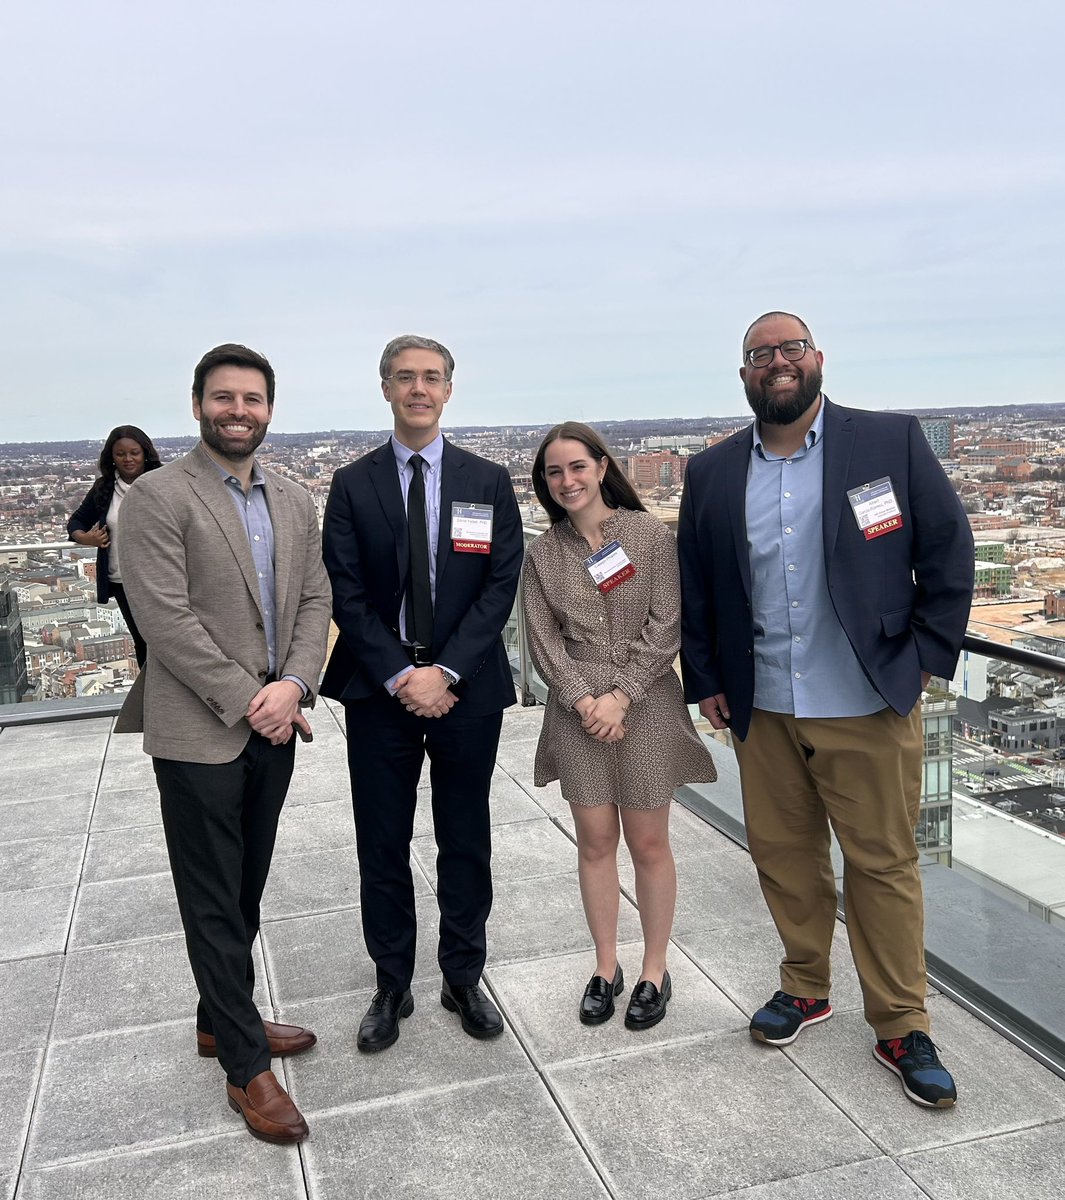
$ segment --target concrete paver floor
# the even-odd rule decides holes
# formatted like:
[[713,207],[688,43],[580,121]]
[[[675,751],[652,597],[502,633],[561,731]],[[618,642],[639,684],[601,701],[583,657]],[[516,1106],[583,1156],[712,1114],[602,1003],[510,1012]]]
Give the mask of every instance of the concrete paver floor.
[[[264,1013],[314,1027],[320,1042],[308,1055],[273,1064],[310,1123],[312,1137],[297,1149],[255,1142],[226,1104],[221,1069],[194,1052],[194,994],[166,861],[151,766],[135,737],[113,737],[109,718],[0,731],[0,1198],[24,1200],[227,1197],[273,1200],[427,1197],[551,1200],[662,1195],[690,1200],[718,1195],[760,1200],[840,1197],[1061,1200],[1065,1175],[1065,1083],[941,995],[931,997],[935,1038],[960,1087],[954,1110],[927,1112],[905,1101],[895,1078],[875,1064],[842,926],[837,940],[834,1016],[783,1051],[755,1044],[746,1032],[749,1015],[774,990],[780,949],[746,852],[678,805],[672,823],[680,890],[671,963],[675,991],[666,1020],[647,1032],[628,1032],[620,1017],[591,1029],[576,1021],[577,1001],[595,962],[579,899],[571,818],[556,788],[532,788],[532,761],[542,710],[508,711],[493,789],[495,899],[485,982],[507,1019],[504,1036],[485,1043],[468,1038],[439,1002],[432,830],[427,804],[419,804],[413,859],[422,934],[414,983],[415,1009],[394,1048],[373,1057],[355,1051],[355,1031],[374,987],[360,935],[358,875],[340,713],[324,704],[314,712],[315,745],[300,748],[264,906],[258,996]],[[631,986],[640,971],[640,933],[630,866],[622,854],[621,959]],[[720,749],[722,790],[738,787],[729,750]]]

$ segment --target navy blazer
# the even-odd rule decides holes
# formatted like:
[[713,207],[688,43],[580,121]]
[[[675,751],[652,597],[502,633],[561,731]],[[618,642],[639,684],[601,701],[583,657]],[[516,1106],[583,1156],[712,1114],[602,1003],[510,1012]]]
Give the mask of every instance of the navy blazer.
[[[953,676],[970,611],[974,578],[974,542],[966,514],[915,417],[834,406],[825,396],[822,525],[828,590],[835,612],[870,683],[899,715],[908,714],[921,693],[921,670],[947,678]],[[678,529],[683,604],[682,665],[686,697],[692,704],[722,692],[727,698],[732,731],[743,740],[749,727],[754,695],[754,638],[749,557],[745,518],[747,475],[753,443],[753,425],[693,457],[688,466]],[[846,492],[889,475],[901,510],[902,527],[868,540],[859,528]]]
[[[523,538],[519,511],[508,472],[502,467],[445,442],[441,470],[440,525],[436,564],[433,659],[460,674],[461,709],[470,716],[496,712],[516,702],[510,663],[500,636],[513,607],[523,555]],[[406,580],[408,559],[407,523],[395,456],[390,441],[334,474],[323,524],[323,556],[332,583],[334,619],[340,634],[326,669],[320,692],[325,696],[346,702],[366,698],[411,662],[399,635],[399,614]],[[493,534],[490,554],[453,551],[450,537],[452,502],[493,505]]]

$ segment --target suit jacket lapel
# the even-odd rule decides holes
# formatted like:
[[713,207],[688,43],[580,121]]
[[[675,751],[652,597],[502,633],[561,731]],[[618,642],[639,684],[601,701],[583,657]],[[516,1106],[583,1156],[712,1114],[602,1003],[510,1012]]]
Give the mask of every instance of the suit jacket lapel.
[[218,467],[200,446],[186,457],[185,469],[189,474],[191,488],[209,510],[221,529],[239,566],[248,588],[261,615],[262,607],[257,574],[247,534]]
[[830,563],[836,543],[841,516],[841,508],[846,502],[845,489],[854,442],[854,423],[850,416],[843,413],[824,396],[824,433],[823,492],[822,503],[824,552],[826,565]]
[[750,559],[747,542],[745,513],[747,480],[753,443],[753,425],[733,442],[725,463],[725,492],[730,526],[740,574],[748,601],[751,597]]
[[395,455],[390,441],[373,453],[370,460],[370,478],[394,537],[398,575],[401,582],[407,579],[409,554],[407,521]]

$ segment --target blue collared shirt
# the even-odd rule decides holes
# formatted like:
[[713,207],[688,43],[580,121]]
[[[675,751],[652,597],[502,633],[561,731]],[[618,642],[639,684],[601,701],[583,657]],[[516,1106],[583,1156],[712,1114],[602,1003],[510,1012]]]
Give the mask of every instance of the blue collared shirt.
[[[212,459],[220,473],[232,499],[248,538],[256,571],[268,650],[268,667],[270,675],[275,675],[277,668],[276,633],[276,595],[274,557],[274,533],[266,495],[265,478],[257,460],[253,460],[250,489],[245,493],[241,481]],[[306,696],[309,690],[305,682],[293,675],[286,675],[282,678],[298,683]]]
[[766,450],[756,421],[746,492],[746,526],[751,574],[755,669],[754,707],[804,717],[838,717],[864,715],[884,709],[886,703],[867,679],[834,610],[828,591],[822,527],[824,407],[822,403],[802,449],[787,459]]

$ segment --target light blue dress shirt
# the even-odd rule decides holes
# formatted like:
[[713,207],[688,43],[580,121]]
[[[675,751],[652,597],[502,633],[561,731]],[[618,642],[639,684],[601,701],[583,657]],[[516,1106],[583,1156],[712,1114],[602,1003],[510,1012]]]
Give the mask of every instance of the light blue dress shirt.
[[[265,478],[257,460],[253,460],[250,490],[245,494],[241,481],[216,462],[214,464],[222,476],[246,532],[256,571],[268,650],[268,668],[270,675],[275,675],[277,668],[276,629],[276,595],[274,557],[274,533],[266,495]],[[306,697],[309,691],[305,682],[293,675],[284,675],[284,679],[297,683]]]
[[884,700],[867,679],[833,608],[827,585],[822,526],[824,413],[822,404],[800,452],[785,458],[766,450],[756,421],[746,492],[746,523],[751,574],[755,670],[754,707],[804,717],[838,717],[867,715],[887,707]]

